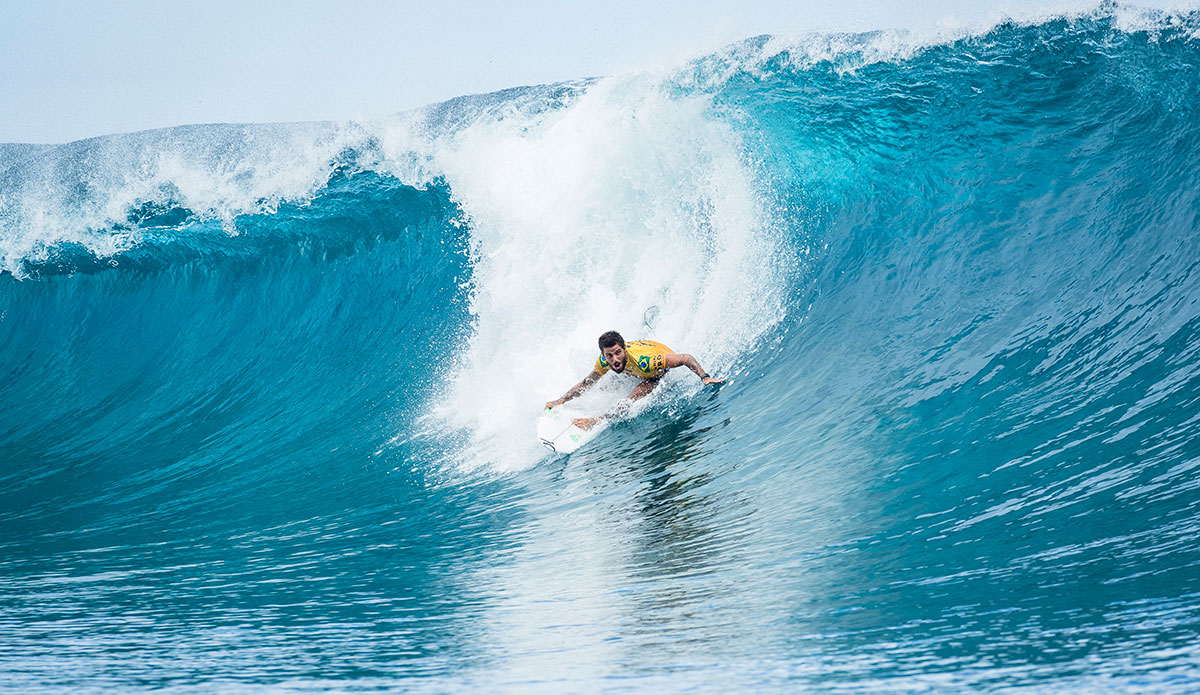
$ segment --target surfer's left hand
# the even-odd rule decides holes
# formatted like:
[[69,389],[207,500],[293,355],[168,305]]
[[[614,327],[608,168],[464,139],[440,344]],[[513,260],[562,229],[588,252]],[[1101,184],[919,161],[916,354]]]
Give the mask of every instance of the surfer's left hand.
[[705,385],[714,384],[718,384],[723,383],[726,379],[723,378],[719,379],[707,376],[702,378],[702,384]]
[[590,430],[600,418],[574,418],[572,421],[575,426],[583,430]]

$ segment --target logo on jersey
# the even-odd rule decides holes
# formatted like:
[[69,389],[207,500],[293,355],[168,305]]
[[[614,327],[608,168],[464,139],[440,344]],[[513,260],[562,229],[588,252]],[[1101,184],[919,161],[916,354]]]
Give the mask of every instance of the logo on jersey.
[[649,366],[649,356],[644,355],[638,357],[638,365],[640,369],[644,372],[648,372],[650,367]]

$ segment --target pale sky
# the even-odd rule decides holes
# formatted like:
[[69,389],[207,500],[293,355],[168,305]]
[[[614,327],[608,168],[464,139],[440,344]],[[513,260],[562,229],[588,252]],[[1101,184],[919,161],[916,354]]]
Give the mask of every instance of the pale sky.
[[[193,123],[325,120],[378,117],[465,94],[669,66],[734,41],[754,35],[922,26],[994,20],[999,14],[1027,14],[1048,3],[1031,0],[845,0],[841,2],[813,0],[594,2],[413,2],[203,1],[182,3],[140,0],[108,2],[0,0],[0,142],[52,143],[105,134]],[[1078,6],[1082,0],[1051,0],[1059,6]]]

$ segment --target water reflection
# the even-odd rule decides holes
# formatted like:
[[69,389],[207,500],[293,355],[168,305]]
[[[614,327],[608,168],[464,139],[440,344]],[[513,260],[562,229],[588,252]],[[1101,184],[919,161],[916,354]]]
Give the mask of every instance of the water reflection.
[[737,564],[746,520],[753,514],[754,506],[735,489],[711,484],[719,474],[711,454],[719,450],[728,421],[715,418],[715,404],[701,402],[678,413],[650,413],[612,428],[601,446],[581,450],[565,464],[530,471],[523,481],[529,488],[521,505],[530,521],[517,531],[522,543],[503,564],[478,572],[470,584],[491,587],[496,601],[487,616],[495,652],[494,675],[499,683],[518,690],[534,682],[567,688],[624,676],[637,669],[673,660],[684,665],[730,636],[727,631],[704,629],[734,620],[728,613],[734,589],[715,579],[723,569]]

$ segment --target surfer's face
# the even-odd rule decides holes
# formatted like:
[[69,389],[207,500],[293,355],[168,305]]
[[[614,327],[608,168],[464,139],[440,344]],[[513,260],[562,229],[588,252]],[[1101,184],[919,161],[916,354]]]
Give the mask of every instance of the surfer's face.
[[627,357],[624,347],[619,344],[603,349],[602,352],[612,371],[619,373],[623,372]]

